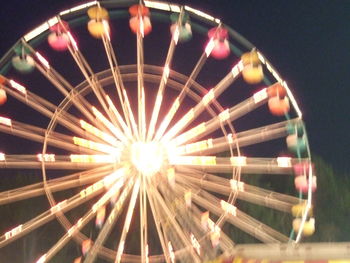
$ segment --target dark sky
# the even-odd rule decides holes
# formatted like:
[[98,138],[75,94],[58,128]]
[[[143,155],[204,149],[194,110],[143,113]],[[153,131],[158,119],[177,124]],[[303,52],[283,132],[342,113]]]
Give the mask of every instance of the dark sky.
[[[350,146],[350,108],[349,104],[350,70],[350,1],[328,0],[295,0],[291,1],[271,0],[266,1],[260,0],[196,0],[181,2],[200,9],[221,19],[253,43],[270,61],[276,68],[292,89],[304,114],[304,119],[306,123],[312,151],[320,155],[337,169],[349,172]],[[1,21],[0,28],[1,33],[0,54],[4,54],[18,38],[59,11],[82,1],[11,0],[3,3],[0,12]]]

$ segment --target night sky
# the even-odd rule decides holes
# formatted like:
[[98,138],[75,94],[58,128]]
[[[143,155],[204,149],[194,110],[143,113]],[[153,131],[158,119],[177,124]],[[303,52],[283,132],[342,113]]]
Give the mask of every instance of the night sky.
[[[232,0],[198,0],[194,1],[180,1],[202,10],[217,17],[240,33],[251,42],[269,59],[289,85],[295,95],[304,115],[312,152],[321,156],[338,170],[349,173],[350,141],[350,107],[348,102],[350,82],[350,2],[346,0],[305,1],[301,0],[289,1],[271,0],[267,1],[257,0],[242,1]],[[4,54],[21,36],[59,11],[67,8],[82,1],[54,1],[34,0],[29,1],[17,0],[3,2],[0,11],[1,22],[0,29],[2,37],[0,43],[0,54]]]

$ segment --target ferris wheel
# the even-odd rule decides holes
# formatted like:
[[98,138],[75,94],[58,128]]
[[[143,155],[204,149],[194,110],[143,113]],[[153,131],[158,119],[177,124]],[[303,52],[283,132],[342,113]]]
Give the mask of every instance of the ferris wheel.
[[[2,140],[0,159],[1,176],[0,209],[0,255],[11,261],[15,258],[13,244],[34,235],[40,246],[30,262],[54,262],[58,258],[67,262],[202,262],[225,258],[246,233],[253,241],[269,243],[296,243],[315,232],[315,220],[312,213],[312,194],[316,188],[316,180],[302,114],[287,84],[260,51],[233,29],[218,19],[202,11],[186,6],[158,1],[92,1],[61,12],[22,37],[0,60],[0,129]],[[278,219],[283,227],[268,224],[271,215]],[[259,218],[250,213],[254,211],[264,211]]]

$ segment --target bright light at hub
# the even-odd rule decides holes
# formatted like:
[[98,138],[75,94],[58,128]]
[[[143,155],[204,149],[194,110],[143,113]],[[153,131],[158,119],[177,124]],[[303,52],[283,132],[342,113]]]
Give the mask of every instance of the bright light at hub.
[[131,159],[133,164],[137,169],[141,173],[147,176],[150,176],[156,173],[160,170],[163,163],[163,149],[160,143],[154,142],[136,142],[132,144],[131,153]]

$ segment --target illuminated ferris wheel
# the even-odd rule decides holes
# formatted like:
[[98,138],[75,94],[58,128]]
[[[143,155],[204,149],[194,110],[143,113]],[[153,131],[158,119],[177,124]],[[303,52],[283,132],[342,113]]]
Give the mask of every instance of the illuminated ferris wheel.
[[[226,24],[204,12],[185,6],[157,1],[93,1],[61,12],[22,37],[0,61],[0,130],[4,139],[0,155],[1,180],[8,180],[1,187],[0,197],[1,213],[0,254],[10,258],[9,246],[37,232],[48,233],[39,254],[33,261],[38,263],[51,262],[64,254],[65,262],[202,262],[224,257],[239,243],[242,232],[257,241],[268,243],[295,243],[314,232],[315,221],[312,214],[312,193],[316,188],[316,178],[314,174],[307,137],[300,110],[288,86],[259,50]],[[288,233],[266,220],[265,215],[280,217],[283,225],[288,225]],[[251,214],[247,204],[265,211],[260,219]],[[17,210],[28,210],[23,217],[9,220],[10,214]],[[49,206],[41,203],[41,199],[49,201]],[[72,253],[67,253],[76,247],[82,248]]]

